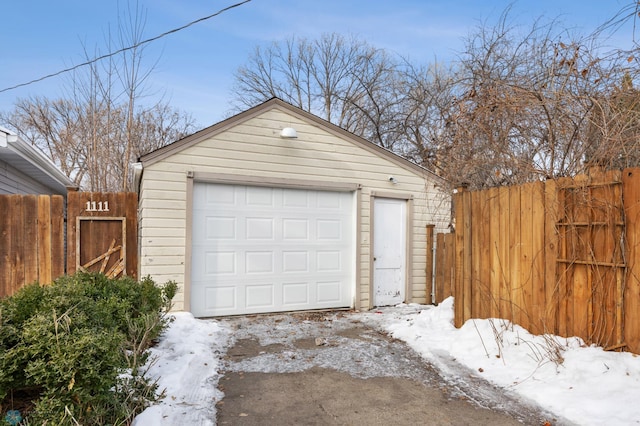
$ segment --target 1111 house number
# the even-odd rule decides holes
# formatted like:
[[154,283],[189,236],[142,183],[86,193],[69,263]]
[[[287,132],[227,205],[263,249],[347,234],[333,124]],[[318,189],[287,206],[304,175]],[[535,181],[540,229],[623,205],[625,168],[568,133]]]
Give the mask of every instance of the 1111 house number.
[[87,201],[86,204],[85,210],[88,212],[108,212],[109,210],[109,202],[107,201],[98,201],[100,202],[92,201]]

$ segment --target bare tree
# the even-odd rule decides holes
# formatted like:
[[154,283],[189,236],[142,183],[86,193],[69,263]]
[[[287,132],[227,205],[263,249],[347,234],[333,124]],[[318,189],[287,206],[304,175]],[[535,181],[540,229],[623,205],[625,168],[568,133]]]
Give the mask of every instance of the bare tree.
[[[143,38],[145,12],[136,4],[133,8],[130,4],[119,16],[117,39],[113,40],[110,32],[105,36],[109,51],[122,50],[119,55],[91,64],[70,76],[65,98],[55,100],[39,97],[18,100],[12,112],[0,115],[0,119],[16,130],[23,138],[40,147],[60,166],[62,171],[86,191],[131,191],[132,177],[130,166],[140,155],[179,139],[194,130],[194,122],[190,115],[173,108],[161,99],[150,103],[143,102],[143,98],[149,96],[146,83],[155,66],[145,66],[144,48],[138,45]],[[84,55],[89,63],[91,57],[101,56],[99,49],[92,55],[84,46]]]
[[402,76],[403,95],[400,103],[401,107],[399,129],[402,133],[402,149],[399,153],[415,162],[424,166],[446,177],[450,158],[448,129],[451,124],[451,107],[456,101],[459,95],[457,86],[458,78],[456,70],[436,63],[426,66],[415,66],[407,63],[401,72]]
[[[558,25],[555,21],[542,25],[538,20],[524,33],[509,25],[507,9],[496,26],[481,26],[468,39],[465,51],[461,54],[457,79],[455,84],[457,96],[444,113],[445,129],[438,149],[445,149],[438,156],[447,162],[445,175],[454,182],[467,183],[475,187],[493,186],[575,174],[584,171],[590,146],[589,135],[597,99],[607,92],[617,73],[616,62],[611,59],[604,60],[597,55],[601,52],[596,39],[587,37],[570,37],[566,32],[557,31]],[[610,144],[605,150],[611,155],[615,148]]]
[[397,133],[396,112],[400,87],[397,83],[397,65],[385,51],[371,47],[366,43],[353,37],[349,38],[334,33],[323,35],[316,41],[292,38],[282,43],[274,43],[265,48],[257,47],[246,64],[238,69],[234,88],[236,111],[255,105],[273,97],[277,97],[388,148],[392,148],[396,142],[393,135]]

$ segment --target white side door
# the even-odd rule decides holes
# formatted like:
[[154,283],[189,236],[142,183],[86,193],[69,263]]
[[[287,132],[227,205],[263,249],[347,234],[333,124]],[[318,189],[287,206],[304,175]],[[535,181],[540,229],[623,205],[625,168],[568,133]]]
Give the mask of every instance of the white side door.
[[374,306],[390,306],[405,302],[406,272],[406,231],[407,227],[406,212],[406,200],[382,198],[374,198],[373,225],[373,300]]

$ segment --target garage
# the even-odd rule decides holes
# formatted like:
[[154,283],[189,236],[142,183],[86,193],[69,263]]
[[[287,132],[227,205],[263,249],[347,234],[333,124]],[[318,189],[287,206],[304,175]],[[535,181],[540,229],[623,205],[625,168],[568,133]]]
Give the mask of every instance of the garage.
[[151,276],[158,284],[174,280],[178,288],[172,309],[203,317],[342,308],[363,310],[401,303],[431,303],[432,279],[426,276],[433,248],[427,237],[427,229],[445,233],[451,223],[450,195],[437,175],[389,151],[282,100],[273,98],[165,146],[141,156],[135,167],[139,200],[140,276]]
[[353,270],[354,258],[354,236],[353,193],[315,190],[195,182],[193,188],[192,262],[191,287],[191,312],[198,317],[349,307],[353,305],[355,282]]

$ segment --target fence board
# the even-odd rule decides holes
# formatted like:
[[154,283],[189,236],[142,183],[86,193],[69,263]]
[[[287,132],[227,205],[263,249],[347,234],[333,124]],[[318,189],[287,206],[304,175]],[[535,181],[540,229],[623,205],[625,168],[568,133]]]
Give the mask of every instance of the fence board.
[[22,197],[18,195],[10,198],[10,213],[12,220],[13,229],[9,243],[11,260],[9,266],[11,269],[11,282],[24,282],[25,275],[24,270],[24,257],[22,249],[24,238],[24,222]]
[[532,183],[531,190],[531,239],[530,264],[531,269],[529,289],[530,295],[526,302],[531,305],[530,326],[530,330],[536,334],[542,334],[545,330],[544,326],[545,310],[545,285],[544,281],[545,275],[545,226],[544,191],[545,185],[541,182]]
[[451,264],[447,262],[445,246],[445,233],[438,233],[436,237],[435,273],[435,303],[438,304],[444,300],[447,296],[445,294],[445,271]]
[[[610,225],[614,228],[615,232],[610,234],[608,245],[611,249],[613,253],[610,259],[613,263],[622,264],[626,263],[624,252],[624,223],[625,219],[623,194],[622,171],[618,170],[610,172],[612,177],[608,180],[614,180],[621,183],[614,187],[614,198],[620,202],[620,208],[616,209],[614,214],[609,215]],[[614,269],[613,273],[616,284],[614,295],[614,300],[612,304],[611,309],[615,310],[615,331],[613,334],[615,338],[616,346],[624,345],[624,313],[623,309],[624,297],[624,274],[625,268],[618,268]]]
[[558,334],[566,336],[569,334],[571,320],[569,307],[571,298],[573,295],[570,283],[572,282],[572,269],[568,267],[568,264],[563,262],[557,262],[558,257],[562,259],[568,259],[570,255],[569,243],[571,230],[565,225],[568,221],[567,210],[571,203],[569,200],[570,194],[562,189],[572,183],[569,178],[563,178],[558,181],[557,190],[557,220],[556,224],[559,228],[558,236],[559,240],[558,253],[556,257],[556,262],[558,270],[557,284],[558,288],[558,305]]
[[446,234],[440,233],[436,235],[436,264],[435,268],[436,288],[436,294],[435,303],[440,303],[448,297],[453,296],[453,284],[455,273],[455,234],[451,233]]
[[496,318],[500,318],[500,282],[503,272],[500,260],[500,254],[499,249],[500,245],[500,204],[499,200],[500,194],[498,188],[492,188],[488,190],[489,209],[492,213],[490,217],[489,226],[489,244],[490,254],[489,259],[490,269],[489,296],[491,303],[489,317]]
[[626,229],[625,238],[627,258],[627,269],[624,302],[625,319],[624,324],[624,337],[628,349],[635,353],[640,353],[640,169],[627,169],[622,173],[623,189],[623,197]]
[[519,302],[520,324],[531,331],[535,312],[533,301],[533,275],[534,271],[533,258],[534,235],[533,228],[534,219],[533,214],[533,207],[534,185],[530,183],[521,187],[520,192],[520,216],[519,233],[520,243],[519,278],[517,284],[517,288],[519,288]]
[[64,238],[54,238],[53,236],[60,235],[64,235],[65,230],[64,225],[65,218],[64,214],[64,199],[61,197],[53,197],[50,202],[51,208],[51,226],[50,235],[52,236],[51,240],[51,275],[54,279],[65,274],[65,261]]
[[471,231],[472,227],[471,204],[471,193],[465,190],[462,194],[464,214],[462,225],[464,230],[463,237],[463,249],[461,250],[463,257],[462,262],[463,260],[462,278],[463,282],[463,296],[464,318],[471,318],[472,300],[473,293],[472,286],[472,253],[469,247],[471,247]]
[[37,247],[38,223],[37,219],[38,215],[38,205],[36,195],[25,195],[23,198],[23,209],[22,213],[24,218],[24,265],[25,271],[24,280],[25,284],[35,283],[38,279],[38,254]]
[[481,194],[478,191],[469,193],[470,199],[470,220],[473,225],[470,229],[470,235],[471,253],[478,254],[469,258],[471,268],[469,282],[470,280],[470,290],[471,294],[470,301],[471,308],[470,315],[475,318],[482,318],[481,302],[482,294],[485,291],[481,288],[480,271],[482,258],[481,253],[481,248],[483,243],[481,240],[481,229],[483,228],[482,217]]
[[[446,259],[449,265],[455,265],[455,259],[456,251],[455,247],[456,243],[456,234],[445,234],[446,255]],[[455,281],[455,266],[450,266],[445,268],[444,279],[445,277],[446,291],[447,297],[454,295]]]
[[481,224],[481,229],[479,233],[480,245],[480,256],[479,266],[480,272],[475,284],[478,289],[480,300],[480,311],[484,317],[490,317],[492,310],[492,301],[490,285],[491,281],[491,247],[490,243],[491,239],[491,232],[490,219],[491,217],[490,202],[486,197],[479,197],[481,216],[479,220]]
[[499,207],[498,211],[499,217],[499,230],[498,253],[498,260],[500,268],[499,283],[499,292],[497,296],[499,303],[499,312],[498,316],[502,318],[511,318],[510,293],[509,281],[510,277],[510,260],[509,256],[510,252],[509,247],[510,236],[509,219],[509,189],[505,187],[500,187],[498,197]]
[[50,200],[49,196],[44,195],[40,195],[37,200],[38,204],[38,226],[37,230],[38,234],[38,256],[40,268],[39,275],[39,281],[42,283],[50,283],[52,280],[51,267],[52,263],[51,254],[52,247],[50,227],[51,221]]
[[[10,221],[11,215],[9,214],[9,196],[2,196],[0,199],[0,212],[8,212],[7,214],[0,214],[0,241],[9,241],[11,237],[10,231],[11,233]],[[9,294],[10,290],[11,277],[10,274],[10,268],[4,267],[0,268],[0,295],[4,295]],[[10,251],[10,248],[8,244],[0,244],[0,263],[3,265],[8,265],[10,261],[9,255]]]
[[[611,261],[617,264],[622,264],[626,263],[624,251],[624,223],[625,219],[623,194],[622,171],[618,170],[611,172],[613,176],[611,179],[621,183],[614,187],[614,197],[620,203],[620,207],[610,217],[610,226],[614,228],[615,232],[611,234],[608,243],[614,253],[611,257]],[[619,268],[612,271],[616,284],[614,295],[614,300],[610,309],[615,310],[615,321],[616,321],[614,337],[617,346],[624,345],[624,313],[623,309],[624,297],[624,272],[627,267]]]
[[508,187],[509,194],[508,217],[509,236],[508,241],[509,271],[508,279],[507,283],[508,293],[507,299],[509,303],[509,317],[515,322],[521,324],[521,311],[522,307],[521,296],[521,287],[519,283],[520,277],[520,251],[521,247],[520,230],[520,187]]
[[427,286],[432,285],[427,294],[431,294],[431,298],[428,300],[433,301],[435,298],[435,287],[433,287],[433,283],[432,278],[434,275],[434,257],[435,239],[435,235],[434,231],[435,225],[430,224],[426,226],[426,259],[425,257],[426,266],[425,268],[427,280]]
[[[465,214],[468,214],[468,207],[463,206],[464,198],[463,193],[459,191],[454,196],[454,205],[458,206],[456,210],[455,255],[455,270],[456,284],[453,290],[454,300],[454,323],[456,327],[461,327],[464,322],[465,317],[464,298],[464,293],[466,286],[463,275],[464,269],[464,258],[465,236],[466,230],[464,225],[465,221]],[[468,251],[468,243],[466,246]]]
[[557,186],[555,180],[547,180],[544,184],[544,283],[544,290],[545,309],[543,317],[543,326],[546,333],[558,334],[558,317],[559,293],[557,275],[557,259],[559,247],[557,222],[559,221],[558,212]]

